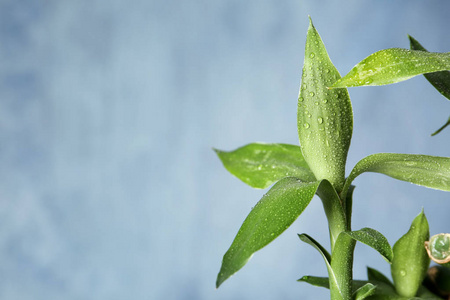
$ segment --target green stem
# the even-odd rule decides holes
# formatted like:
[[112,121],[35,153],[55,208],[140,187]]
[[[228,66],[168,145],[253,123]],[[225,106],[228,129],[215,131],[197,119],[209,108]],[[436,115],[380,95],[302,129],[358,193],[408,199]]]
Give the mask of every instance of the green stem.
[[331,263],[331,267],[337,280],[338,286],[330,286],[330,291],[331,299],[334,300],[340,299],[347,300],[352,300],[352,280],[353,258],[353,254],[356,241],[349,236],[345,234],[341,234],[335,244],[334,250],[332,254]]
[[[353,292],[352,289],[353,273],[352,275],[353,267],[353,255],[356,242],[355,240],[346,234],[339,234],[332,250],[331,261],[331,267],[333,274],[328,274],[336,278],[337,285],[330,284],[330,294],[331,300],[351,300]],[[344,224],[339,224],[340,232],[347,231],[351,231],[351,223],[352,201],[353,187],[348,188],[349,193],[346,193],[346,199],[342,199],[341,203],[342,203],[345,219]],[[336,223],[329,222],[329,227],[335,227]],[[336,233],[336,228],[330,228],[330,232],[335,231]]]

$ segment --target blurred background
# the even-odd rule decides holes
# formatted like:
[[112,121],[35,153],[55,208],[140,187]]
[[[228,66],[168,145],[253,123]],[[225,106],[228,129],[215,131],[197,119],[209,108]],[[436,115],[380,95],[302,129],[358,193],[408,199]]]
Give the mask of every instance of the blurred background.
[[[265,191],[252,189],[227,173],[211,148],[231,150],[251,142],[278,142],[298,144],[296,121],[297,99],[309,14],[320,33],[332,60],[343,75],[370,53],[389,47],[409,47],[407,33],[419,40],[429,51],[450,51],[449,20],[450,4],[448,0],[368,1],[354,0],[336,1],[298,0],[282,1],[192,0],[139,0],[67,1],[0,0],[0,299],[209,299],[328,299],[327,290],[296,282],[303,275],[326,275],[326,269],[319,254],[309,246],[300,242],[296,234],[306,232],[325,245],[328,241],[326,222],[319,198],[315,199],[295,223],[273,243],[257,253],[243,269],[216,290],[215,279],[224,254],[245,217]],[[450,156],[450,128],[434,137],[429,136],[446,121],[450,113],[450,103],[420,75],[403,83],[388,86],[350,89],[354,112],[354,132],[348,160],[347,174],[358,160],[372,153],[393,152]],[[355,181],[353,228],[371,227],[383,233],[392,244],[407,231],[413,218],[424,208],[433,234],[450,231],[448,214],[450,194],[400,182],[379,174],[364,174]],[[389,275],[389,265],[371,247],[356,245],[354,274],[357,279],[366,279],[366,266],[375,267]]]

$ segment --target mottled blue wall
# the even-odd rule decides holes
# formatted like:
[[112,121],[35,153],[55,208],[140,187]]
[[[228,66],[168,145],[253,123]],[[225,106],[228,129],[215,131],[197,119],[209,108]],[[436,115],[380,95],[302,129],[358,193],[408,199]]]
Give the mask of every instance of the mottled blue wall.
[[[61,1],[0,0],[0,299],[187,299],[327,299],[327,291],[295,282],[302,275],[325,275],[326,271],[319,254],[298,240],[296,233],[306,232],[325,244],[329,240],[320,201],[314,200],[298,221],[275,242],[256,254],[249,264],[216,291],[214,285],[222,257],[246,215],[265,191],[251,189],[225,172],[211,147],[229,150],[254,141],[297,143],[296,105],[308,18],[310,14],[337,68],[343,73],[372,52],[389,47],[408,47],[407,34],[411,34],[431,51],[450,51],[450,2],[446,0],[363,1],[359,0],[328,1],[146,0]],[[383,87],[350,89],[356,122],[348,163],[348,169],[364,156],[377,152],[400,152],[450,156],[450,128],[433,138],[428,135],[445,122],[450,112],[450,103],[441,96],[420,76],[403,83]],[[450,195],[443,192],[425,189],[375,174],[369,174],[355,180],[354,229],[370,226],[384,233],[392,244],[405,232],[414,216],[424,207],[433,233],[449,231],[448,208]],[[356,246],[355,277],[365,278],[365,266],[370,265],[388,273],[389,265],[369,247]]]

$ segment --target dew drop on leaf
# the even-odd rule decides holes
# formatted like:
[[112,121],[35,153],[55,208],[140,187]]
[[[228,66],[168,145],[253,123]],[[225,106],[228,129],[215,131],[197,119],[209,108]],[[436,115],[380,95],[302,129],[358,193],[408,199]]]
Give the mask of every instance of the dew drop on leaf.
[[312,97],[316,94],[314,92],[310,92],[310,96]]
[[304,127],[306,128],[309,128],[310,126],[310,124],[308,123],[304,123]]
[[315,57],[315,53],[311,53],[310,56],[310,58],[314,58]]

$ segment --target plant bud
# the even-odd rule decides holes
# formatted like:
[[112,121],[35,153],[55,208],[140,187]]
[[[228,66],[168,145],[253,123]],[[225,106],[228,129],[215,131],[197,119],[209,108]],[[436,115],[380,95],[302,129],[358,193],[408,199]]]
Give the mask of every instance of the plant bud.
[[391,271],[396,291],[400,295],[406,297],[414,297],[416,294],[426,274],[430,261],[430,259],[424,246],[425,241],[429,240],[429,226],[423,210],[413,221],[409,231],[396,242],[393,248],[394,256],[391,267]]

